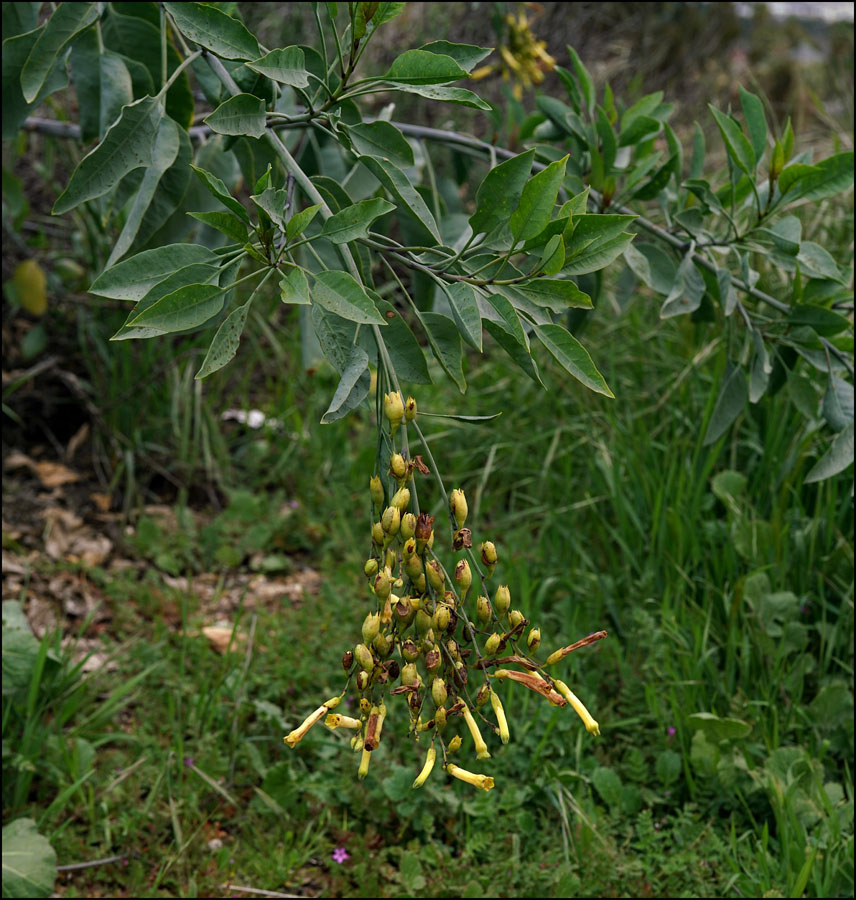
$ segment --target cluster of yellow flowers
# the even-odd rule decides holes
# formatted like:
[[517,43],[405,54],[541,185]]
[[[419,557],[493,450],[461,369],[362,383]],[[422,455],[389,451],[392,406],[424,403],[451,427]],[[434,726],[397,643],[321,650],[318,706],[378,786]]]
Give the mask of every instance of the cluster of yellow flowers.
[[[607,636],[604,630],[553,652],[542,664],[532,658],[542,641],[539,628],[530,626],[522,611],[513,607],[508,586],[498,585],[490,601],[486,585],[499,562],[495,543],[486,540],[473,552],[471,531],[466,526],[468,506],[464,491],[456,489],[447,496],[452,550],[458,555],[451,578],[435,551],[434,517],[418,511],[414,474],[431,474],[421,457],[395,451],[394,438],[400,427],[416,420],[417,402],[396,392],[384,396],[384,412],[389,424],[390,454],[387,483],[377,474],[370,479],[370,494],[376,519],[371,530],[372,553],[363,568],[375,606],[362,622],[362,641],[344,653],[342,663],[348,678],[343,692],[316,709],[283,740],[292,748],[323,718],[327,727],[352,729],[351,748],[361,754],[358,775],[363,778],[380,743],[389,697],[402,696],[407,702],[410,734],[430,742],[423,767],[412,786],[418,789],[433,770],[440,744],[446,773],[486,791],[494,787],[494,778],[461,768],[448,760],[463,744],[457,728],[463,722],[471,736],[478,761],[491,757],[480,727],[498,735],[503,745],[509,741],[509,723],[495,685],[502,680],[516,681],[559,707],[570,704],[591,734],[599,735],[598,724],[566,684],[544,670],[579,648]],[[334,712],[352,684],[359,703],[359,718]],[[489,703],[495,723],[482,713]],[[482,589],[474,591],[473,567]],[[472,676],[481,676],[481,685],[475,690]]]
[[537,39],[533,33],[525,11],[520,9],[517,16],[509,14],[504,18],[508,29],[506,38],[498,47],[500,58],[495,62],[474,70],[471,77],[475,79],[480,79],[491,75],[500,74],[503,80],[512,82],[512,91],[515,98],[521,100],[524,89],[543,82],[545,72],[553,70],[557,62],[546,50],[546,42]]

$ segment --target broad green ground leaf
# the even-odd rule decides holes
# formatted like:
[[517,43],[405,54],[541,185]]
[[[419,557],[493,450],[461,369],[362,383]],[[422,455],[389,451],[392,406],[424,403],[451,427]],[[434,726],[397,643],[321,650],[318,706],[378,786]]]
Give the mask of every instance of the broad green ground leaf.
[[811,483],[827,479],[845,470],[854,460],[854,423],[852,419],[835,438],[829,448],[810,470],[805,479],[806,483]]
[[592,302],[590,296],[584,292],[571,280],[565,279],[538,278],[517,286],[517,290],[529,297],[537,304],[550,309],[555,312],[562,312],[569,308],[578,308],[587,309],[592,308]]
[[193,212],[187,213],[192,217],[224,234],[234,242],[242,245],[248,241],[249,237],[248,231],[244,223],[231,213],[214,211],[210,212]]
[[750,141],[756,161],[760,162],[766,149],[767,137],[767,128],[763,104],[759,97],[744,89],[740,84],[739,93],[741,106],[745,117]]
[[227,135],[249,135],[256,138],[264,137],[266,126],[266,115],[264,101],[250,94],[241,93],[229,98],[203,120],[214,132]]
[[356,152],[360,155],[367,155],[385,159],[399,167],[406,167],[414,165],[414,158],[412,148],[402,133],[388,122],[379,121],[370,123],[362,123],[351,126],[344,126]]
[[129,313],[124,324],[109,340],[114,341],[152,338],[163,334],[160,329],[137,326],[131,324],[137,317],[164,297],[189,284],[217,284],[222,271],[218,266],[205,263],[193,263],[177,270],[153,286]]
[[756,160],[752,146],[737,123],[729,116],[721,112],[711,105],[708,105],[718,127],[729,155],[740,170],[747,174],[751,174],[755,170]]
[[453,86],[406,84],[394,82],[389,84],[389,88],[417,95],[432,100],[452,103],[466,107],[487,111],[491,111],[491,106],[474,92],[467,89]]
[[156,329],[164,334],[180,331],[196,327],[208,321],[224,307],[224,289],[218,285],[208,284],[188,284],[165,296],[129,322],[129,326]]
[[192,170],[197,174],[211,194],[249,225],[250,221],[249,216],[241,203],[232,196],[224,182],[214,174],[202,168],[191,165]]
[[591,390],[609,397],[615,397],[593,362],[587,350],[566,329],[558,324],[534,325],[535,334],[562,367],[570,374]]
[[361,403],[368,394],[371,384],[368,355],[359,345],[353,345],[350,349],[349,356],[335,393],[327,410],[322,417],[321,424],[328,424],[344,417]]
[[538,384],[543,387],[543,383],[540,377],[537,366],[528,349],[520,344],[517,340],[506,328],[501,322],[485,319],[483,323],[488,332],[516,364],[523,371]]
[[45,898],[51,896],[56,878],[56,853],[47,838],[39,833],[35,822],[28,818],[19,818],[2,828],[2,894],[4,898]]
[[135,196],[121,232],[107,262],[108,268],[115,264],[130,248],[163,176],[177,158],[180,145],[179,128],[172,119],[164,117],[161,121],[152,150],[152,164],[146,168],[141,185]]
[[247,302],[231,311],[219,327],[206,354],[205,358],[199,370],[195,375],[195,379],[200,380],[220,369],[230,362],[236,355],[251,304],[252,297]]
[[745,406],[748,399],[748,386],[745,372],[741,366],[729,363],[711,417],[702,445],[707,446],[715,442],[728,430]]
[[494,51],[490,48],[481,47],[474,45],[453,43],[443,40],[437,40],[424,45],[419,50],[444,55],[452,58],[464,69],[469,73],[480,62]]
[[427,384],[432,382],[423,351],[408,325],[392,304],[378,296],[374,291],[368,293],[388,324],[382,333],[383,339],[395,371],[401,380]]
[[537,235],[545,228],[551,217],[556,203],[556,199],[564,177],[568,156],[549,164],[545,169],[535,175],[525,184],[517,208],[511,216],[509,225],[515,241],[524,241]]
[[464,282],[443,283],[443,290],[449,301],[453,317],[460,330],[461,335],[468,344],[480,352],[482,351],[482,334],[481,317],[476,294],[472,286]]
[[509,219],[519,202],[521,194],[529,176],[535,151],[531,149],[496,166],[488,172],[478,189],[476,196],[476,210],[468,221],[474,234],[487,233]]
[[824,397],[822,409],[824,418],[834,431],[841,431],[854,420],[854,386],[846,381],[830,373]]
[[249,68],[279,83],[298,88],[305,88],[309,86],[309,80],[307,72],[304,52],[300,47],[293,46],[273,50],[262,58],[246,63]]
[[361,201],[335,213],[325,222],[320,235],[335,244],[345,243],[361,238],[368,238],[368,230],[371,224],[378,218],[396,209],[395,205],[381,198],[373,198]]
[[453,58],[440,54],[423,50],[407,50],[395,59],[383,79],[407,85],[428,85],[443,84],[465,78],[468,74]]
[[3,92],[2,115],[2,140],[9,140],[15,138],[29,113],[50,94],[67,86],[69,82],[68,74],[63,60],[57,57],[45,80],[41,90],[32,103],[28,104],[23,95],[20,83],[20,75],[33,47],[46,26],[41,27],[27,33],[11,37],[3,42],[2,59],[2,76]]
[[260,49],[257,41],[242,23],[223,12],[213,5],[194,2],[173,2],[163,4],[185,37],[224,59],[255,60],[260,57]]
[[462,368],[463,350],[459,331],[453,320],[439,313],[425,312],[421,314],[421,320],[433,352],[440,365],[462,393],[466,392],[466,382]]
[[426,234],[435,243],[442,243],[437,224],[433,215],[419,193],[401,170],[386,160],[370,156],[361,156],[360,161],[381,183],[401,205],[405,207],[411,212]]
[[218,259],[217,255],[207,248],[196,244],[173,244],[142,252],[111,267],[98,276],[89,289],[91,293],[108,298],[138,302],[157,284],[181,268],[196,263],[216,263]]
[[311,302],[308,280],[302,270],[295,268],[280,280],[281,298],[282,303],[300,305],[309,305]]
[[327,270],[314,275],[315,284],[310,293],[312,302],[349,321],[364,324],[386,325],[386,321],[363,288],[351,275],[345,272]]
[[59,4],[37,39],[21,72],[20,81],[24,98],[27,103],[32,103],[41,92],[59,55],[68,45],[75,35],[93,23],[98,17],[98,4],[69,2]]
[[121,116],[108,131],[103,140],[83,158],[74,171],[66,188],[54,204],[53,214],[59,215],[72,209],[86,201],[101,196],[112,188],[126,175],[135,169],[153,164],[152,149],[163,115],[161,103],[152,97],[145,97],[123,108]]

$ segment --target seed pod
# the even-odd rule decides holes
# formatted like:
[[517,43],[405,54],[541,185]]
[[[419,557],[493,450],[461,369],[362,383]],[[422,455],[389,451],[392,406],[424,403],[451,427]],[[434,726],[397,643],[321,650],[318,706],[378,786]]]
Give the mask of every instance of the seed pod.
[[422,609],[420,609],[415,616],[415,622],[417,631],[420,636],[424,636],[431,629],[432,623],[431,617]]
[[400,668],[399,664],[397,660],[392,660],[385,664],[386,665],[390,680],[395,681],[399,676],[400,672]]
[[494,608],[498,617],[501,619],[506,615],[511,603],[510,592],[507,586],[499,586],[495,594],[494,601]]
[[463,528],[468,512],[468,505],[463,490],[456,489],[451,492],[449,500],[450,510],[456,522],[459,529]]
[[349,650],[343,654],[342,661],[342,665],[345,671],[348,672],[353,664],[354,659],[354,655],[353,651]]
[[394,618],[401,630],[406,629],[414,619],[415,613],[410,602],[410,598],[406,597],[402,597],[395,605],[394,610]]
[[432,626],[422,637],[423,651],[427,653],[432,649],[434,649],[435,636],[433,628]]
[[[384,395],[384,413],[394,430],[400,424],[404,416],[404,404],[400,393],[395,392]],[[395,433],[393,429],[392,433]]]
[[442,633],[448,628],[450,620],[450,612],[449,607],[444,604],[438,604],[432,619],[433,626],[438,632]]
[[357,689],[361,692],[365,691],[368,687],[370,682],[370,673],[364,670],[357,673],[356,682]]
[[382,659],[386,658],[392,650],[393,644],[392,639],[382,633],[378,633],[375,637],[372,642],[373,647],[381,658]]
[[[399,534],[404,541],[407,542],[411,540],[415,534],[416,522],[416,516],[412,513],[408,512],[402,516]],[[415,540],[412,547],[415,554]]]
[[354,655],[358,663],[363,670],[370,673],[374,667],[374,657],[366,644],[360,643],[355,646]]
[[426,566],[426,573],[429,584],[435,592],[440,593],[444,591],[444,574],[436,560],[430,560]]
[[413,662],[418,659],[421,654],[416,642],[411,639],[406,639],[401,646],[402,655],[407,662]]
[[512,629],[516,628],[526,620],[521,610],[514,609],[509,611],[508,615],[508,619]]
[[472,576],[468,561],[463,559],[457,563],[455,571],[455,579],[461,589],[462,596],[462,600],[465,599],[470,587],[472,583]]
[[531,629],[527,638],[527,645],[530,652],[535,652],[538,648],[541,642],[540,629],[536,627]]
[[383,505],[384,499],[384,491],[382,481],[379,476],[373,476],[370,481],[370,492],[372,501],[375,507],[379,508]]
[[467,684],[468,678],[467,668],[463,661],[455,662],[455,666],[453,676],[455,683],[459,688],[463,688]]
[[390,577],[385,568],[376,575],[374,582],[374,591],[380,600],[384,600],[390,595],[392,586]]
[[476,695],[475,702],[476,706],[480,708],[488,701],[491,692],[489,685],[485,682],[479,689]]
[[397,508],[401,514],[404,514],[410,501],[410,492],[408,488],[404,487],[399,489],[392,498],[389,505]]
[[391,573],[396,569],[398,562],[398,558],[396,553],[391,547],[386,550],[384,558],[384,567]]
[[426,578],[424,572],[422,572],[416,577],[412,579],[413,585],[416,591],[424,594],[427,588]]
[[416,542],[412,536],[408,538],[405,538],[403,547],[402,548],[402,556],[406,564],[406,562],[417,554],[417,547]]
[[378,632],[380,627],[380,615],[377,613],[371,613],[366,616],[362,626],[362,633],[363,641],[366,645],[371,644]]
[[385,535],[389,537],[393,536],[398,533],[400,526],[400,510],[394,506],[390,506],[385,509],[381,520],[381,524]]
[[408,686],[419,686],[419,679],[418,670],[415,663],[408,663],[401,670],[401,683]]
[[496,633],[492,633],[485,642],[485,653],[488,655],[492,655],[496,653],[499,648],[501,641],[501,636]]
[[462,743],[462,739],[459,735],[455,735],[451,740],[447,746],[447,752],[452,753],[457,752],[460,748]]
[[485,565],[491,568],[496,565],[498,558],[497,552],[494,543],[490,541],[485,541],[480,546],[480,551],[482,560]]
[[447,721],[447,712],[445,708],[440,707],[435,710],[434,721],[435,728],[441,732],[445,729]]
[[436,649],[431,649],[425,653],[425,665],[429,672],[434,672],[440,669],[441,663],[441,657],[440,652]]
[[371,706],[370,701],[364,697],[360,699],[360,708],[361,712],[364,716],[368,714],[370,710]]
[[489,622],[491,618],[491,607],[489,599],[486,596],[480,595],[477,600],[477,615],[480,622],[485,623]]
[[373,578],[379,569],[378,560],[374,558],[369,558],[364,565],[364,574],[369,578]]
[[415,532],[416,548],[417,552],[421,555],[425,547],[433,538],[433,527],[434,517],[421,512],[417,519],[416,528]]
[[418,691],[414,691],[409,694],[408,701],[409,707],[413,714],[418,714],[419,710],[421,709],[422,701]]
[[384,543],[385,536],[382,524],[381,522],[375,522],[372,527],[372,540],[375,545],[382,547]]
[[443,707],[448,697],[446,685],[442,678],[438,677],[435,677],[432,682],[431,692],[433,701],[437,707]]
[[468,528],[461,528],[455,532],[453,539],[453,548],[456,552],[462,549],[469,548],[472,546],[472,539],[471,530]]
[[417,412],[417,404],[415,400],[412,396],[409,396],[404,406],[404,418],[406,422],[411,422],[416,418]]
[[446,648],[450,656],[456,661],[461,659],[460,653],[460,649],[458,643],[454,639],[450,639],[450,640],[446,642]]
[[401,485],[407,474],[407,465],[403,456],[399,453],[394,453],[390,459],[390,472]]

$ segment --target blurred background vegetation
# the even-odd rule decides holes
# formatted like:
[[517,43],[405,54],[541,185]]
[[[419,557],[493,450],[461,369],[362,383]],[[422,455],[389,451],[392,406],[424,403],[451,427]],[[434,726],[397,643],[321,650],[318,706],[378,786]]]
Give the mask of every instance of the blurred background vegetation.
[[[490,762],[498,789],[482,797],[437,777],[418,795],[409,789],[418,762],[400,727],[358,784],[355,761],[337,734],[311,733],[292,754],[280,740],[311,707],[340,688],[339,658],[365,614],[362,569],[369,519],[367,484],[375,451],[373,422],[363,413],[333,426],[317,425],[338,380],[333,370],[307,368],[298,315],[272,294],[252,309],[237,363],[202,384],[192,381],[208,343],[204,338],[108,343],[127,311],[85,293],[112,247],[112,235],[89,213],[54,220],[48,211],[82,151],[74,142],[28,132],[3,145],[3,282],[23,259],[37,258],[46,276],[44,309],[3,305],[4,600],[21,600],[44,653],[26,693],[3,709],[4,820],[31,815],[66,865],[106,857],[109,864],[63,873],[56,890],[63,896],[218,896],[227,882],[309,896],[853,896],[853,564],[852,473],[805,486],[819,398],[808,382],[749,408],[725,440],[701,446],[725,364],[717,325],[680,318],[663,321],[646,290],[623,293],[618,272],[607,274],[598,313],[585,322],[587,342],[617,401],[576,390],[543,358],[545,393],[492,353],[467,356],[465,397],[443,378],[417,395],[420,409],[504,415],[486,425],[432,427],[429,437],[440,471],[467,491],[475,533],[498,543],[498,578],[555,646],[605,627],[610,638],[569,660],[560,674],[592,709],[604,735],[595,743],[574,718],[514,693],[511,743]],[[853,25],[773,19],[763,3],[743,17],[731,3],[411,3],[362,60],[365,71],[383,69],[400,50],[439,38],[491,46],[507,38],[506,14],[520,15],[562,66],[572,43],[602,87],[606,81],[627,105],[657,89],[678,106],[672,123],[683,137],[698,120],[716,147],[706,103],[726,108],[741,82],[764,97],[778,127],[791,115],[799,148],[823,153],[853,145]],[[492,117],[407,99],[396,103],[395,118],[467,132],[515,148],[536,94],[489,75],[478,88],[497,108]],[[317,42],[310,4],[241,3],[238,12],[267,46]],[[852,194],[804,211],[816,240],[841,261],[853,260]],[[437,149],[435,163],[449,197],[469,198],[453,152]],[[559,78],[547,71],[539,91],[561,95]],[[66,119],[73,113],[54,98],[45,114]]]

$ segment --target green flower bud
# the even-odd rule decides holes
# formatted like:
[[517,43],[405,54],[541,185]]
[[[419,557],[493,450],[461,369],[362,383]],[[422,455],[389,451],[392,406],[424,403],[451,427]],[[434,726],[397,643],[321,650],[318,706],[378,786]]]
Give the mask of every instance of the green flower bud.
[[513,630],[515,628],[525,621],[525,617],[520,610],[514,609],[509,611],[508,616],[508,620]]
[[407,465],[403,456],[399,453],[394,453],[390,459],[390,472],[397,480],[401,481],[406,478],[407,470]]
[[510,592],[507,586],[499,586],[495,594],[494,601],[494,608],[498,617],[503,618],[506,614],[511,604]]
[[459,529],[463,527],[467,517],[468,509],[467,502],[463,490],[456,489],[451,492],[449,500],[450,510],[456,522]]
[[496,633],[492,633],[485,642],[485,653],[488,655],[492,655],[496,653],[501,642],[501,636]]
[[393,428],[397,428],[404,416],[404,404],[400,393],[395,392],[384,395],[384,413]]
[[382,659],[387,657],[391,651],[393,646],[393,643],[391,639],[382,633],[379,633],[373,638],[372,645]]
[[406,639],[401,646],[402,655],[407,662],[415,662],[421,654],[417,644],[411,639]]
[[470,587],[472,583],[472,576],[468,561],[464,559],[457,563],[455,571],[455,580],[461,589],[462,599],[465,599]]
[[391,506],[385,509],[381,520],[382,528],[386,536],[394,536],[398,531],[400,527],[400,511],[397,507]]
[[384,545],[385,537],[384,531],[381,522],[375,522],[372,527],[372,540],[374,544],[381,547]]
[[418,686],[419,680],[418,670],[415,663],[408,663],[401,669],[401,683],[408,686]]
[[380,628],[380,615],[377,613],[371,613],[366,616],[362,626],[362,632],[363,642],[367,645],[371,644],[375,637],[378,633]]
[[384,491],[382,481],[379,476],[373,476],[370,480],[370,493],[373,504],[378,508],[382,506],[384,502]]
[[434,720],[436,729],[441,732],[445,729],[447,721],[447,710],[441,706],[435,710]]
[[372,654],[368,647],[365,644],[361,643],[356,645],[354,652],[355,658],[362,669],[367,673],[372,671],[374,667],[374,659]]
[[392,579],[385,568],[376,575],[374,582],[374,591],[377,597],[384,601],[391,593]]
[[364,743],[363,739],[361,735],[356,735],[351,738],[350,744],[351,748],[355,751],[360,751],[364,748]]
[[403,515],[410,501],[410,492],[408,488],[404,487],[399,489],[392,498],[390,502],[390,505],[397,508]]
[[441,707],[445,705],[448,695],[446,685],[442,678],[435,677],[432,682],[431,692],[433,701],[437,707]]
[[480,622],[485,623],[489,622],[491,618],[491,607],[489,599],[486,596],[480,595],[477,600],[477,616]]
[[493,542],[487,541],[480,545],[480,548],[482,561],[486,568],[488,578],[492,575],[498,559],[496,548]]
[[404,417],[406,422],[411,422],[416,418],[417,412],[417,404],[415,400],[412,396],[409,396],[404,407]]
[[364,574],[369,578],[373,578],[377,573],[379,568],[377,559],[371,558],[366,561],[364,568]]
[[462,743],[462,739],[459,735],[455,735],[452,739],[447,746],[447,752],[452,753],[457,752],[460,748]]
[[[412,540],[415,533],[416,523],[416,516],[412,513],[408,512],[403,515],[401,520],[400,533],[403,540],[408,541]],[[415,540],[413,543],[413,550],[415,554]]]
[[414,581],[419,578],[423,571],[423,566],[422,561],[416,554],[405,558],[404,569],[406,574]]
[[539,647],[541,640],[540,629],[536,627],[531,629],[527,638],[527,645],[530,652],[535,652]]
[[420,636],[424,636],[432,627],[432,619],[423,608],[416,613],[415,622],[417,631]]
[[426,566],[426,575],[429,583],[435,592],[441,593],[444,589],[444,575],[437,561],[432,559]]

